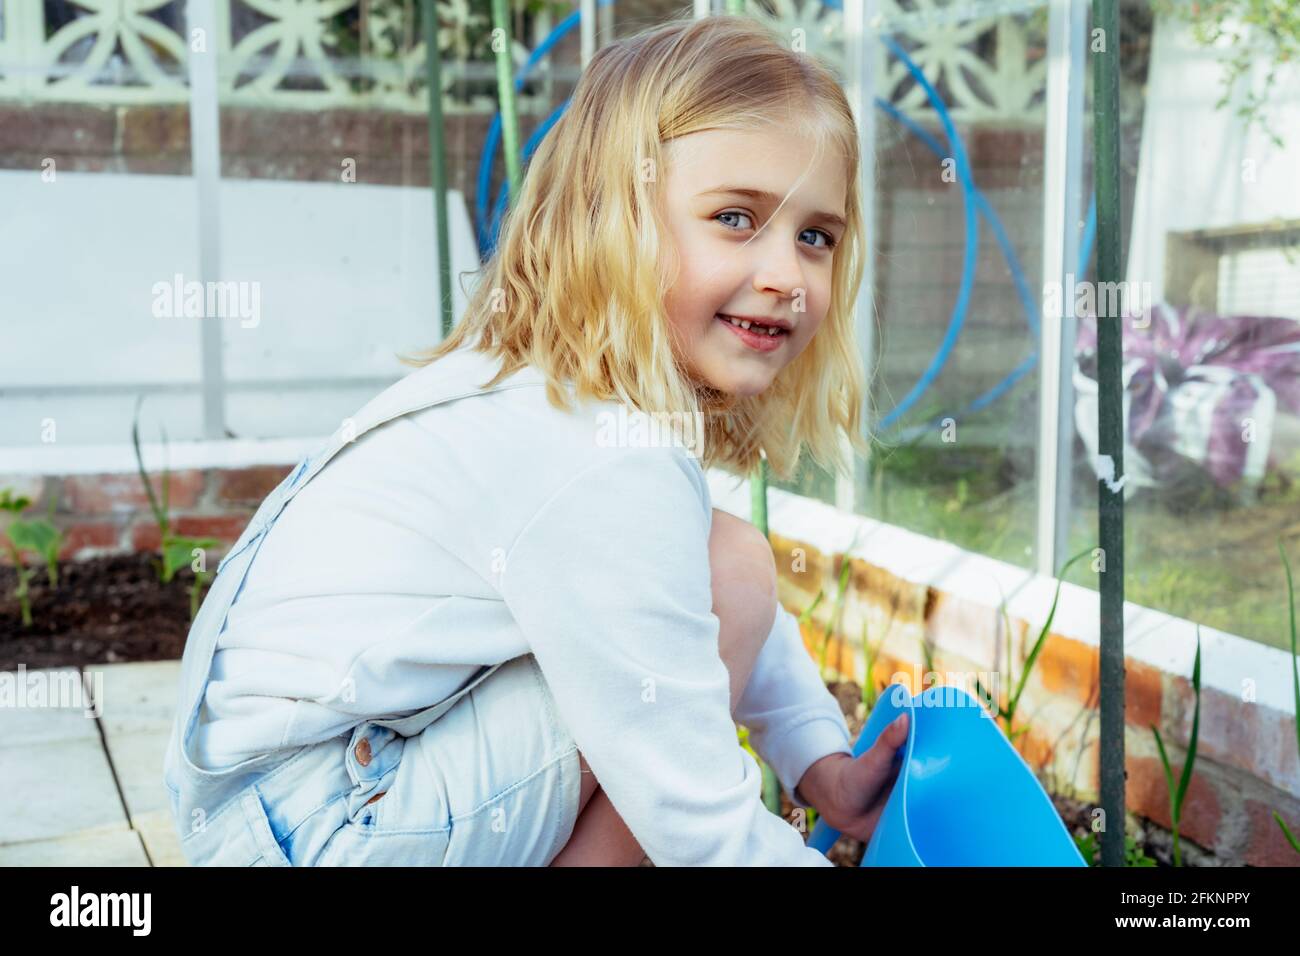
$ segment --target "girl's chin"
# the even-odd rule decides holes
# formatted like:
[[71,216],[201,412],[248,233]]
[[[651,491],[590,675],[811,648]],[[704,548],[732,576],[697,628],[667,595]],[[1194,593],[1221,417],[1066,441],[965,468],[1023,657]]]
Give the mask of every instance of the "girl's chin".
[[772,385],[769,379],[752,379],[738,380],[722,376],[716,376],[704,379],[704,385],[730,400],[737,400],[754,397],[763,393]]

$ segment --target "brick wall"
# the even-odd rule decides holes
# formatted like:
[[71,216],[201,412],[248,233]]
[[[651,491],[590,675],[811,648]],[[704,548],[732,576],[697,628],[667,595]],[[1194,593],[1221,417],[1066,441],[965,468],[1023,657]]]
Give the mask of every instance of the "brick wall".
[[[1300,861],[1271,815],[1278,810],[1295,832],[1300,820],[1300,765],[1294,717],[1203,685],[1196,760],[1179,827],[1186,860],[1199,846],[1203,862],[1225,865],[1296,866]],[[833,634],[827,652],[827,665],[861,683],[864,667],[860,636],[864,621],[872,644],[885,641],[872,673],[878,689],[898,673],[908,674],[911,688],[926,688],[923,647],[930,647],[934,672],[940,675],[989,672],[986,648],[1005,645],[1006,638],[996,606],[956,598],[931,586],[904,580],[869,562],[854,557],[840,630]],[[1096,805],[1099,799],[1099,660],[1096,646],[1050,631],[1017,708],[1016,726],[1029,728],[1014,744],[1050,790]],[[1190,677],[1168,673],[1131,658],[1126,660],[1125,744],[1126,798],[1131,824],[1141,818],[1169,830],[1172,826],[1169,792],[1151,726],[1159,728],[1177,784],[1189,747],[1195,701]],[[796,614],[811,603],[820,588],[835,595],[843,556],[823,554],[805,542],[772,534],[783,604]],[[1045,622],[1010,617],[1014,666],[1001,680],[1019,679],[1020,666]],[[832,601],[826,600],[803,633],[810,654],[819,654]]]
[[[10,488],[34,501],[24,517],[44,517],[50,500],[57,502],[52,523],[64,533],[65,540],[59,556],[61,561],[84,559],[95,556],[157,550],[160,546],[160,533],[137,472],[55,476],[0,476],[0,489]],[[238,538],[260,503],[294,466],[290,465],[268,465],[239,468],[191,469],[172,471],[169,482],[169,515],[174,533],[190,537],[211,537],[220,541],[222,554]],[[150,473],[151,484],[161,504],[162,473]],[[0,563],[11,564],[7,554],[0,551]]]

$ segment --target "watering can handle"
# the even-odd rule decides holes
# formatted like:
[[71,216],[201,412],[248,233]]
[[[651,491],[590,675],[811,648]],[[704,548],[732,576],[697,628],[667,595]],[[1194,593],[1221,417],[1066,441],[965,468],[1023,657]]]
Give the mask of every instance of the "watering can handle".
[[[909,733],[914,732],[915,721],[912,713],[913,705],[910,693],[902,684],[894,684],[884,690],[853,745],[852,754],[855,759],[867,751],[876,741],[881,733],[895,720],[903,714],[909,715]],[[819,818],[809,838],[808,846],[827,854],[840,836],[840,832]]]

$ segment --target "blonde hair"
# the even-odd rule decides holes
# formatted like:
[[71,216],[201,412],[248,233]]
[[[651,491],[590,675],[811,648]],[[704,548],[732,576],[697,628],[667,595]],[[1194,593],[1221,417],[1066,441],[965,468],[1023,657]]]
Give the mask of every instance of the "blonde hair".
[[[605,46],[590,60],[560,121],[548,132],[528,165],[519,195],[502,222],[500,243],[483,268],[463,319],[439,346],[400,360],[421,367],[464,345],[501,359],[501,369],[485,388],[529,363],[546,373],[548,401],[557,408],[570,409],[562,381],[571,382],[579,399],[617,400],[643,412],[684,412],[705,425],[701,463],[747,475],[765,454],[776,478],[790,480],[804,448],[824,470],[846,471],[840,432],[865,456],[868,447],[860,431],[866,383],[852,323],[865,250],[858,184],[859,150],[853,114],[834,74],[814,57],[786,49],[769,29],[744,17],[721,15],[697,20],[681,18]],[[844,157],[847,173],[846,228],[833,258],[831,297],[826,317],[802,353],[760,395],[738,398],[689,379],[676,351],[663,298],[676,280],[661,267],[667,233],[654,191],[670,139],[706,129],[753,130],[799,120],[791,135],[812,135],[819,151],[828,140]]]

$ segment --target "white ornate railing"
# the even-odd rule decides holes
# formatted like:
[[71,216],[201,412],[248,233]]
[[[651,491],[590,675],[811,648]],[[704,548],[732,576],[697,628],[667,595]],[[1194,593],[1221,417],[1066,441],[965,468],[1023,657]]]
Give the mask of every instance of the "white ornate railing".
[[[0,0],[0,99],[121,104],[183,102],[187,99],[187,60],[193,43],[217,50],[221,103],[279,108],[377,108],[424,112],[424,43],[414,29],[414,0],[216,0],[215,38],[187,36],[184,0]],[[880,0],[877,27],[893,35],[945,96],[950,113],[958,120],[1040,119],[1045,76],[1044,60],[1030,58],[1039,31],[1034,14],[1047,0],[982,0],[950,3],[937,0]],[[478,112],[494,110],[494,66],[482,51],[470,50],[470,32],[480,35],[490,25],[463,0],[438,0],[446,112]],[[747,13],[775,24],[784,35],[800,36],[808,52],[844,62],[842,11],[819,0],[751,0]],[[893,57],[880,57],[876,93],[909,113],[928,110],[922,91]],[[530,43],[539,44],[552,25],[548,17],[537,17]],[[512,58],[521,66],[530,48],[516,40]],[[523,96],[519,108],[530,111],[529,97]]]

